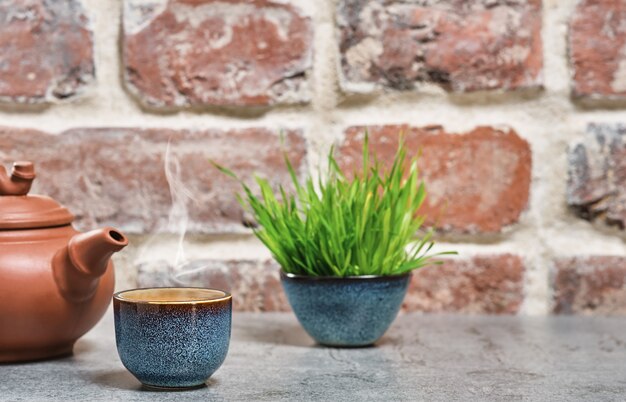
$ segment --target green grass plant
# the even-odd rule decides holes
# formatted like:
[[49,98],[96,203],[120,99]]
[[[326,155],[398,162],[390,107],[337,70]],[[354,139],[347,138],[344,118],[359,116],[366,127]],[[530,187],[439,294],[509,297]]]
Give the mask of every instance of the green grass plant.
[[337,163],[332,147],[328,156],[328,169],[324,178],[319,174],[317,180],[310,177],[301,182],[285,152],[284,157],[295,191],[289,194],[281,185],[276,195],[266,179],[254,177],[261,193],[259,197],[230,170],[214,163],[220,171],[238,180],[243,187],[244,195],[238,195],[239,202],[252,213],[258,225],[253,232],[267,247],[285,272],[299,275],[344,277],[372,275],[385,276],[402,274],[429,265],[442,263],[436,256],[455,252],[430,253],[434,244],[431,230],[420,233],[425,217],[418,212],[426,196],[425,184],[420,178],[416,158],[412,158],[407,166],[407,151],[402,136],[391,167],[386,170],[378,159],[370,156],[368,137],[366,133],[362,153],[362,167],[351,175],[344,174]]

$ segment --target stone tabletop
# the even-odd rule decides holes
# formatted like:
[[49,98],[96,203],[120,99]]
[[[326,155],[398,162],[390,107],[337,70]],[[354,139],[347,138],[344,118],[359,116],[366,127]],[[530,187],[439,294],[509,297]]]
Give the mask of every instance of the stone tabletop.
[[294,317],[286,313],[235,313],[232,341],[229,354],[224,364],[209,381],[206,388],[181,392],[156,392],[143,390],[138,381],[123,368],[115,349],[112,314],[110,310],[101,323],[75,345],[75,356],[53,361],[0,366],[0,401],[152,401],[169,400],[254,401],[305,400],[344,401],[389,400],[425,401],[472,400],[532,400],[553,401],[626,400],[626,318],[421,315],[409,314],[400,316],[387,334],[374,348],[340,349],[316,346],[298,325]]

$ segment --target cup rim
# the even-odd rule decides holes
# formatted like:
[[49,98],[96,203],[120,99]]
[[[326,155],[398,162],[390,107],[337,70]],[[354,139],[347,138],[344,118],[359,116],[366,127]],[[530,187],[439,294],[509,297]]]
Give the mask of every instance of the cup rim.
[[[113,294],[113,298],[118,301],[133,304],[147,304],[170,305],[193,304],[208,304],[226,301],[232,299],[232,295],[228,292],[218,289],[213,288],[197,287],[184,286],[184,287],[169,286],[167,287],[152,287],[128,289],[117,292]],[[164,301],[154,300],[132,300],[124,298],[123,294],[135,291],[154,290],[171,290],[173,289],[187,289],[204,290],[220,292],[224,295],[217,298],[209,299],[187,300]]]
[[372,275],[350,276],[343,277],[331,276],[312,276],[296,274],[286,272],[281,269],[280,272],[281,277],[296,281],[323,282],[380,282],[398,280],[402,280],[412,276],[413,272],[411,271],[398,275]]

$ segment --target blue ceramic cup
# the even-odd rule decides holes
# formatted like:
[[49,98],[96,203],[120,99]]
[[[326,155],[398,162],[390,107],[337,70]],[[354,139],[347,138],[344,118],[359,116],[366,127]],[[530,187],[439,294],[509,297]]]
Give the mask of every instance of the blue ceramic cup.
[[208,378],[221,366],[227,355],[230,340],[232,313],[232,298],[230,294],[219,290],[199,288],[148,288],[123,291],[114,295],[114,310],[116,341],[119,355],[124,366],[146,387],[165,389],[181,389],[203,386]]

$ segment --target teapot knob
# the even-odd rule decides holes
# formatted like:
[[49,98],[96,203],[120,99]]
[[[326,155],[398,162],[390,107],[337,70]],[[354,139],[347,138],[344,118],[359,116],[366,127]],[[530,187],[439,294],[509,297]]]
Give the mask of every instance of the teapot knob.
[[12,171],[10,177],[3,166],[0,165],[0,195],[14,195],[12,196],[26,195],[30,189],[35,176],[34,164],[29,161],[18,161],[13,164]]

